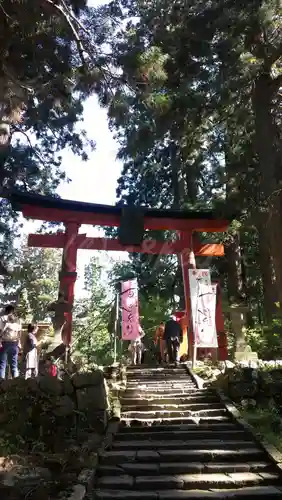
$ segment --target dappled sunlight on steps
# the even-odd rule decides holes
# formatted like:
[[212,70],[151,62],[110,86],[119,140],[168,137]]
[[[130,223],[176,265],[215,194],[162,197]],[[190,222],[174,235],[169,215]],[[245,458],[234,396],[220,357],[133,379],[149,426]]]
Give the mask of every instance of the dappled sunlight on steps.
[[199,390],[183,365],[176,368],[155,368],[133,367],[127,369],[127,386],[122,398],[122,420],[111,449],[103,452],[100,458],[93,498],[97,500],[109,499],[137,500],[187,499],[231,499],[282,498],[282,484],[280,471],[250,434],[231,417],[216,392],[209,390]]

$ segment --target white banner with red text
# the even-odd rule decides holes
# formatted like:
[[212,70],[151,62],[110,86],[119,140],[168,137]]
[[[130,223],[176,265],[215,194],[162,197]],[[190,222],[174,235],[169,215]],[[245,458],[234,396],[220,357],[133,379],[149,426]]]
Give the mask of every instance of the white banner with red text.
[[139,313],[138,290],[138,286],[137,279],[133,279],[122,283],[121,290],[121,297],[122,319],[122,340],[135,340],[140,337],[139,330]]
[[201,348],[207,348],[205,347],[218,348],[218,342],[216,330],[216,291],[217,285],[208,285],[200,283],[198,287],[197,299],[196,314],[193,323],[193,327],[195,342],[195,346]]
[[196,316],[197,304],[198,289],[200,284],[211,285],[211,277],[209,269],[189,269],[189,279],[190,293],[191,315],[194,322]]

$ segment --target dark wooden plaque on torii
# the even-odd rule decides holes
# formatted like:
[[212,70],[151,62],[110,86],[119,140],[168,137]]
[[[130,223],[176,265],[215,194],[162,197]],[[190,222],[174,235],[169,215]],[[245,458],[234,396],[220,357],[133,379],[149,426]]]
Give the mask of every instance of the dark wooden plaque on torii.
[[65,345],[69,345],[71,341],[72,329],[72,312],[74,296],[74,287],[76,279],[77,250],[95,250],[118,251],[153,254],[177,254],[181,255],[186,311],[190,310],[189,276],[188,269],[195,266],[195,256],[224,256],[224,248],[223,244],[201,244],[197,238],[197,232],[225,232],[230,224],[229,220],[212,211],[199,212],[155,209],[140,207],[143,217],[144,230],[162,231],[167,230],[175,231],[178,235],[178,239],[173,241],[144,239],[139,245],[123,245],[119,238],[93,238],[79,233],[80,225],[85,224],[109,227],[120,227],[124,207],[102,205],[73,201],[21,192],[14,192],[8,195],[14,209],[21,212],[25,218],[65,224],[65,231],[54,234],[30,234],[28,238],[29,247],[52,248],[63,248],[63,254],[62,268],[60,276],[59,298],[66,304],[65,323],[62,336]]

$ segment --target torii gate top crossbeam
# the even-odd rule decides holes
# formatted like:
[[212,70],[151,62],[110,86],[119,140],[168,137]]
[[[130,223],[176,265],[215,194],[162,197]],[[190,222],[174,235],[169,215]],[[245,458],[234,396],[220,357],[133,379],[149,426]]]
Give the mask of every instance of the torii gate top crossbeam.
[[[29,218],[53,222],[75,222],[79,224],[87,224],[105,226],[119,226],[122,213],[122,206],[116,206],[100,205],[32,194],[30,193],[15,192],[8,195],[14,209],[22,212],[23,216]],[[140,207],[144,213],[144,223],[145,229],[156,230],[192,231],[209,232],[225,232],[231,222],[214,211],[204,211],[204,212],[150,209],[151,208]]]

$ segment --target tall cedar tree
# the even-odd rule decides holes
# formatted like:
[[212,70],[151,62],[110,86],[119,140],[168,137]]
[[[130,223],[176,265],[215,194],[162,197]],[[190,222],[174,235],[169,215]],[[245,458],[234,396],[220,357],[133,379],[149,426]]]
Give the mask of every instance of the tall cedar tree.
[[[105,102],[105,93],[111,88],[113,75],[110,70],[108,56],[105,52],[105,40],[111,40],[114,24],[112,13],[102,8],[96,9],[86,7],[86,0],[2,0],[0,7],[0,182],[2,195],[14,188],[48,194],[54,193],[59,183],[65,179],[65,174],[61,169],[61,151],[67,148],[86,161],[89,150],[95,145],[87,139],[85,131],[75,125],[82,121],[83,103],[90,94],[96,92],[101,100]],[[2,200],[0,208],[1,234],[1,261],[6,267],[9,258],[7,238],[16,235],[16,227],[7,223],[7,217],[14,218],[6,202]]]
[[[148,203],[155,206],[172,206],[176,195],[181,206],[212,206],[226,201],[230,211],[239,210],[245,212],[244,225],[257,228],[259,240],[269,242],[269,253],[273,260],[277,286],[277,297],[282,305],[281,205],[280,96],[282,47],[281,42],[282,22],[278,2],[253,0],[244,4],[231,0],[226,3],[218,0],[209,3],[192,0],[185,2],[126,0],[116,3],[128,17],[127,25],[121,29],[119,41],[113,47],[113,53],[128,85],[118,84],[109,114],[121,146],[119,155],[125,163],[118,191],[121,200]],[[274,296],[271,264],[263,260],[263,288],[272,283],[270,296]],[[236,296],[242,295],[237,286]]]

